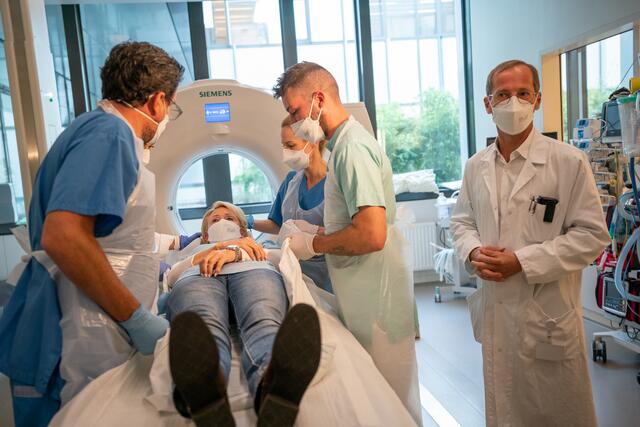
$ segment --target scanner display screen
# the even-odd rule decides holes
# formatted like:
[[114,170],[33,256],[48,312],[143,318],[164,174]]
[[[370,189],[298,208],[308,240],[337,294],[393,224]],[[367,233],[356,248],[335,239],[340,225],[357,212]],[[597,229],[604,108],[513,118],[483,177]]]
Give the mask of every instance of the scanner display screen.
[[204,105],[205,121],[208,123],[215,123],[230,122],[230,103],[211,103]]

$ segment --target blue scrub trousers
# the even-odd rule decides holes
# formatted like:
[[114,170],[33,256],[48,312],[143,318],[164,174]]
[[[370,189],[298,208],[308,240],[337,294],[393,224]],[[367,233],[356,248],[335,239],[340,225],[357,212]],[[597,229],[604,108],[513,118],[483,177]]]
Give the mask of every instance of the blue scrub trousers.
[[46,427],[60,408],[60,400],[54,398],[48,395],[44,395],[36,391],[34,387],[11,381],[11,386],[15,427]]

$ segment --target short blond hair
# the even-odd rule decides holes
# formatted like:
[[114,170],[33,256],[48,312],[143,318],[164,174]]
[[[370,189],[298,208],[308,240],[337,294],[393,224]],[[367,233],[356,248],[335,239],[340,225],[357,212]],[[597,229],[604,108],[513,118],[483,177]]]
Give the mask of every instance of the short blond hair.
[[316,63],[306,61],[302,61],[289,67],[278,78],[276,84],[272,89],[274,98],[279,99],[284,97],[287,90],[291,88],[304,88],[310,96],[315,90],[322,89],[339,99],[339,88],[337,82],[332,74],[325,68]]
[[202,218],[201,231],[203,237],[208,231],[207,221],[209,216],[212,215],[215,210],[221,207],[227,208],[234,216],[236,216],[240,224],[241,232],[242,236],[247,236],[247,229],[248,225],[246,217],[242,209],[233,204],[229,202],[223,201],[216,201],[205,213]]

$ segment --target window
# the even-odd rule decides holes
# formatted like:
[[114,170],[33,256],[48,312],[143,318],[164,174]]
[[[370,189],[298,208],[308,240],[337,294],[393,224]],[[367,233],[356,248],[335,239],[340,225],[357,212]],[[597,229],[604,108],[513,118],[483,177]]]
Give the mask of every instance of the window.
[[210,77],[218,79],[234,79],[241,83],[269,90],[274,84],[277,78],[284,70],[278,0],[215,0],[203,2],[203,12],[209,58]]
[[[186,67],[184,85],[193,81],[193,55],[206,56],[209,67],[209,78],[233,80],[269,91],[284,70],[283,39],[283,27],[295,25],[295,44],[298,61],[314,61],[327,68],[336,78],[342,99],[347,102],[363,101],[357,55],[355,7],[353,0],[293,0],[292,22],[285,22],[280,15],[280,0],[209,0],[201,2],[205,45],[193,45],[204,52],[192,52],[189,14],[186,2],[139,1],[141,3],[117,2],[79,2],[88,91],[92,108],[101,97],[100,68],[113,45],[126,40],[144,40],[162,47]],[[460,133],[460,108],[463,104],[462,79],[463,71],[457,34],[461,32],[457,0],[371,0],[369,4],[372,46],[361,46],[362,52],[372,49],[378,137],[390,159],[395,173],[433,169],[439,183],[461,179],[462,153],[466,153],[466,135]],[[51,46],[55,62],[59,96],[62,104],[62,121],[66,124],[74,117],[63,25],[60,6],[46,6]]]
[[602,112],[602,105],[613,91],[622,86],[628,86],[628,79],[632,75],[633,57],[633,31],[628,31],[586,46],[586,71],[588,110],[588,116],[593,117]]
[[257,214],[256,218],[265,218],[271,207],[271,203],[275,196],[266,174],[261,167],[240,153],[231,152],[212,155],[196,161],[189,167],[180,180],[176,196],[176,203],[181,221],[186,231],[191,233],[200,230],[201,219],[207,209],[217,200],[229,201],[239,206],[247,213]]
[[[21,177],[16,134],[10,91],[5,49],[3,24],[0,18],[0,144],[0,187],[4,187],[0,193],[0,197],[11,197],[11,200],[4,200],[0,199],[0,203],[5,204],[10,204],[14,207],[15,215],[18,223],[24,223],[26,219],[24,196]],[[8,221],[13,222],[8,218],[2,218]],[[11,191],[7,193],[7,185]]]
[[377,105],[378,138],[384,146],[395,173],[400,173],[433,168],[438,183],[461,179],[461,149],[463,142],[460,135],[459,90],[460,85],[454,2],[441,0],[416,0],[399,2],[390,0],[372,0],[370,4],[375,93]]
[[630,30],[584,46],[566,52],[560,55],[561,67],[561,80],[564,140],[567,141],[572,138],[573,127],[578,119],[600,117],[602,110],[602,105],[616,89],[628,86],[628,79],[632,75],[633,61],[633,31]]
[[[294,0],[294,7],[298,61],[309,61],[318,63],[327,69],[337,79],[341,99],[345,102],[356,102],[360,100],[357,67],[357,52],[355,42],[355,20],[352,0]],[[326,25],[329,21],[332,25]]]
[[147,3],[143,4],[81,4],[80,9],[90,96],[92,109],[101,98],[101,90],[100,69],[112,47],[118,43],[129,40],[149,42],[162,48],[179,61],[185,68],[185,72],[182,84],[187,84],[193,81],[193,66],[187,8],[186,3]]
[[67,51],[61,5],[46,5],[45,8],[47,20],[49,38],[51,51],[54,63],[55,76],[60,110],[60,118],[63,129],[67,127],[75,116],[74,111],[72,88]]

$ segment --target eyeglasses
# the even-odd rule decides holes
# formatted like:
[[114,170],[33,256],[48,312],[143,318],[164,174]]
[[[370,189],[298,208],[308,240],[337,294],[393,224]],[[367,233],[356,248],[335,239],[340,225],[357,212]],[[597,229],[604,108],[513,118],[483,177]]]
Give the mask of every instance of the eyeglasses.
[[491,95],[489,95],[489,99],[492,105],[495,106],[503,102],[508,101],[511,97],[515,95],[520,102],[524,104],[526,103],[533,104],[536,100],[537,92],[533,92],[525,89],[513,93],[509,91],[499,91]]
[[170,122],[171,121],[173,121],[177,119],[183,114],[183,110],[173,101],[170,101],[169,108],[169,113],[168,113]]

